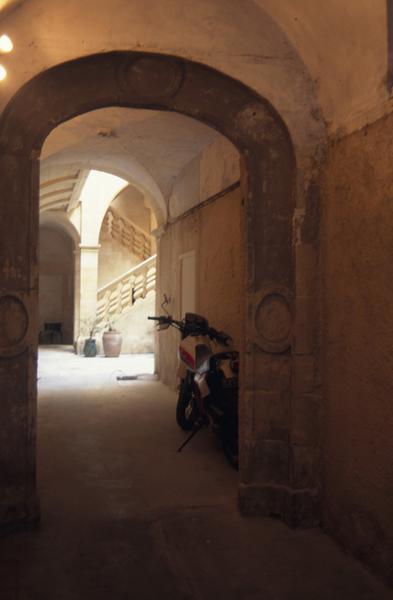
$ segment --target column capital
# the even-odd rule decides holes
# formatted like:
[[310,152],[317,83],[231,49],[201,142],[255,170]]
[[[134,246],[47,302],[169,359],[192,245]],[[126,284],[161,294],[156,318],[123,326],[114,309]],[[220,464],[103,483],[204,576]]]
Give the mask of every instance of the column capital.
[[101,246],[100,244],[96,245],[91,245],[79,244],[79,249],[82,250],[94,252],[99,250]]

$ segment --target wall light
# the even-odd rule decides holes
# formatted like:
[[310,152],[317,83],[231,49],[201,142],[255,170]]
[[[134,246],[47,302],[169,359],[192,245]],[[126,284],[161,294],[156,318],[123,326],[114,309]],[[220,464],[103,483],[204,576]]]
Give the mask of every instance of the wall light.
[[7,71],[4,66],[0,64],[0,81],[3,81],[7,76]]
[[13,49],[13,44],[11,39],[5,34],[4,34],[0,36],[0,52],[3,53],[8,53],[12,51]]

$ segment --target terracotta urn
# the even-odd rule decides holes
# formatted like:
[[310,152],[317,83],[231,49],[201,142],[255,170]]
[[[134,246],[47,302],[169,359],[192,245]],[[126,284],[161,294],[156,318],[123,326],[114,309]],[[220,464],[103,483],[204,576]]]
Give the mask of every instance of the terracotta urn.
[[106,357],[118,357],[120,353],[122,344],[122,334],[118,331],[114,329],[109,330],[104,332],[102,338],[104,353]]

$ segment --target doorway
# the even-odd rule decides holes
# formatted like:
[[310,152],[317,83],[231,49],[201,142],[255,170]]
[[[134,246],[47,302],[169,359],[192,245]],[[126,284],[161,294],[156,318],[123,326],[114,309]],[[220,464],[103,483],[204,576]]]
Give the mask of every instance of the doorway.
[[[39,75],[20,90],[5,111],[0,124],[2,156],[0,170],[5,195],[9,200],[1,209],[1,217],[12,226],[1,241],[1,254],[8,262],[1,275],[1,285],[6,294],[6,316],[11,311],[17,316],[18,330],[8,337],[1,351],[4,358],[26,375],[17,381],[10,375],[12,369],[0,367],[8,401],[3,408],[5,422],[9,420],[8,409],[15,403],[23,407],[30,417],[14,425],[13,454],[25,458],[17,466],[19,484],[13,487],[13,519],[29,519],[35,512],[35,413],[36,399],[33,358],[36,342],[37,275],[35,253],[37,233],[38,158],[43,141],[56,125],[86,111],[112,105],[174,111],[198,119],[218,130],[236,146],[242,156],[242,176],[245,279],[244,296],[244,312],[239,317],[242,323],[240,421],[242,457],[240,471],[240,502],[245,512],[279,515],[293,524],[312,524],[319,520],[318,448],[306,437],[301,444],[293,435],[295,418],[299,415],[307,420],[310,408],[304,407],[301,413],[291,407],[295,396],[292,387],[295,354],[294,329],[307,321],[307,307],[311,301],[301,286],[302,277],[295,278],[295,251],[292,241],[295,206],[296,173],[293,148],[285,125],[269,103],[238,82],[204,65],[169,56],[128,52],[118,52],[91,56],[60,65]],[[309,344],[302,347],[302,356],[313,356],[314,348]],[[14,479],[11,471],[4,485],[9,486]],[[307,426],[302,422],[297,423],[295,430]],[[301,251],[313,250],[303,243]],[[77,98],[73,91],[76,85],[79,91]],[[10,507],[1,507],[2,515]],[[57,89],[56,96],[47,91]]]

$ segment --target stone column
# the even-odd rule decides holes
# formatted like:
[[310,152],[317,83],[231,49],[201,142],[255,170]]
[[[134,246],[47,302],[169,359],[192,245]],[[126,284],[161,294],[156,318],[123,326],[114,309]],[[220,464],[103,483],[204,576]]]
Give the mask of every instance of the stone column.
[[80,334],[80,248],[78,247],[74,252],[74,333],[73,337],[75,348]]
[[80,352],[83,340],[89,336],[91,328],[96,317],[97,305],[98,271],[98,258],[100,245],[88,245],[80,244],[79,268],[79,298],[77,303],[79,304],[79,315],[80,323],[78,345],[78,352]]
[[[241,461],[240,505],[245,514],[280,516],[293,526],[313,526],[319,522],[319,501],[314,450],[318,439],[317,422],[318,402],[312,391],[315,362],[313,356],[315,319],[313,315],[313,298],[303,280],[310,278],[315,270],[315,258],[308,245],[296,246],[296,254],[292,239],[296,217],[292,187],[294,167],[289,153],[278,147],[275,154],[266,155],[263,163],[259,164],[257,151],[248,160],[249,187],[246,207],[247,231],[246,269],[248,274],[246,331],[241,380],[240,429],[242,450]],[[296,260],[305,266],[296,278]],[[274,156],[281,156],[281,161],[275,161]]]

